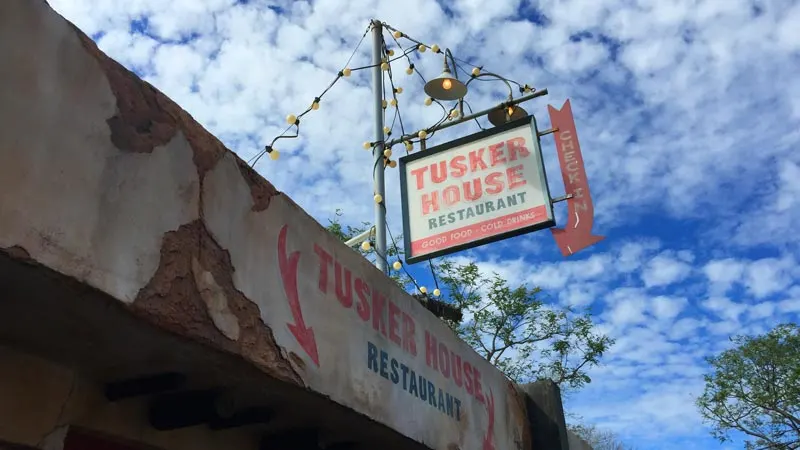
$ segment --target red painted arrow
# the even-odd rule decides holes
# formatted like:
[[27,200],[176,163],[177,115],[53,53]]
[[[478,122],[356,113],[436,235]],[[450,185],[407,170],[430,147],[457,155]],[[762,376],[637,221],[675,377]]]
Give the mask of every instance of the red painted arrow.
[[493,394],[490,388],[487,398],[486,405],[488,416],[488,420],[487,431],[483,441],[483,450],[495,450],[494,439],[494,433],[495,411]]
[[300,252],[296,251],[288,255],[286,247],[287,233],[288,225],[284,225],[280,231],[278,239],[278,251],[279,267],[284,289],[291,311],[294,320],[294,324],[288,322],[287,326],[298,342],[315,364],[319,367],[319,356],[314,333],[313,328],[306,326],[303,317],[298,293],[297,280],[298,265],[300,256]]
[[568,207],[569,213],[567,225],[564,229],[550,228],[557,245],[565,257],[573,254],[602,240],[603,236],[592,235],[593,219],[593,205],[581,152],[570,102],[568,99],[559,111],[548,104],[548,110],[551,121],[551,127],[558,130],[555,135],[556,145],[564,183],[567,194],[573,196],[568,200]]

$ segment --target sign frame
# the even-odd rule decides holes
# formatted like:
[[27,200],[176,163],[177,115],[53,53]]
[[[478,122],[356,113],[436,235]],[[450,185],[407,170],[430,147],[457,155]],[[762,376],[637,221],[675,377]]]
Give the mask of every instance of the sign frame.
[[[413,154],[406,155],[398,159],[400,176],[402,216],[404,231],[403,237],[404,245],[404,258],[407,264],[413,264],[424,261],[474,248],[556,226],[553,203],[545,168],[539,133],[535,116],[531,114],[523,118],[452,140]],[[547,220],[520,228],[501,233],[417,256],[412,255],[411,250],[410,221],[408,203],[408,182],[406,172],[406,166],[411,162],[445,152],[455,147],[461,146],[505,132],[522,127],[526,124],[530,126],[535,146],[528,151],[537,156],[539,161],[538,170],[543,195],[545,195]]]

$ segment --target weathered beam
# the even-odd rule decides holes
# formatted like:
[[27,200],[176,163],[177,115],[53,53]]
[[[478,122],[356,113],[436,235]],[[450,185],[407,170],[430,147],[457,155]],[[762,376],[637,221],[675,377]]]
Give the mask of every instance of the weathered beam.
[[265,435],[262,437],[259,450],[320,450],[319,435],[319,431],[312,428],[300,429],[290,430],[283,432]]
[[112,402],[128,398],[162,393],[178,389],[184,386],[186,382],[186,375],[179,373],[160,373],[131,379],[123,380],[107,383],[105,387],[105,395],[108,400]]
[[152,400],[148,412],[148,419],[153,428],[162,431],[194,426],[209,422],[217,418],[216,402],[220,394],[219,389],[209,389],[205,390],[194,390],[160,395]]
[[269,408],[259,407],[253,407],[238,411],[228,417],[221,417],[217,416],[210,420],[208,424],[209,428],[216,430],[226,429],[250,425],[267,423],[275,417],[274,411]]
[[532,448],[536,449],[557,450],[569,450],[566,426],[560,389],[552,380],[541,380],[536,382],[520,386],[519,388],[524,395],[528,419],[532,437]]

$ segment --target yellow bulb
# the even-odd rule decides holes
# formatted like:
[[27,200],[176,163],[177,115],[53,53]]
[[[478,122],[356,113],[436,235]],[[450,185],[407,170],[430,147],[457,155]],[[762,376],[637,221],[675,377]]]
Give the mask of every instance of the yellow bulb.
[[397,100],[392,98],[390,102],[391,106],[396,107],[397,105]]
[[400,270],[402,267],[402,265],[400,261],[395,261],[393,264],[394,271],[395,270]]
[[369,142],[364,142],[363,147],[368,150],[372,147],[372,144]]
[[384,98],[384,100],[382,100],[382,107],[385,108],[387,107],[387,102]]
[[348,77],[350,76],[352,71],[351,70],[350,68],[346,68],[342,70],[344,77]]
[[369,251],[371,247],[369,241],[364,241],[361,245],[361,249],[364,251]]
[[312,110],[318,110],[320,106],[319,103],[320,102],[313,102],[311,106]]
[[447,79],[444,79],[442,83],[442,87],[446,90],[448,90],[452,88],[452,82],[451,80],[446,78]]
[[421,130],[420,132],[419,130],[418,137],[421,139],[425,139],[427,136],[427,132],[425,130]]
[[478,76],[480,73],[480,69],[476,67],[472,69],[472,75],[474,76]]
[[408,67],[406,70],[406,73],[409,75],[413,74],[414,70],[412,67]]
[[396,93],[401,94],[403,92],[403,88],[401,87],[397,87],[395,90]]
[[424,102],[424,103],[426,106],[430,106],[432,103],[433,99],[431,97],[427,97]]
[[387,55],[391,57],[392,56],[394,55],[394,50],[390,49],[387,50]]
[[441,292],[438,288],[434,290],[433,293],[434,296],[437,297],[441,295]]
[[279,159],[280,155],[280,152],[277,150],[273,148],[271,152],[269,153],[270,159],[275,160]]
[[405,147],[408,152],[409,150],[409,152],[413,150],[413,144],[411,142],[407,141],[405,143]]
[[387,62],[383,62],[381,65],[382,70],[387,71],[389,68],[389,64]]
[[376,194],[375,193],[374,198],[375,203],[379,203],[378,204],[382,202],[383,198],[380,194]]
[[454,119],[458,117],[460,113],[459,112],[459,111],[455,109],[450,112],[450,117]]
[[512,116],[514,112],[514,108],[510,106],[509,106],[507,110],[507,112],[508,116]]
[[388,134],[391,130],[388,126],[385,126],[383,129],[384,133],[387,133]]
[[421,53],[425,52],[426,50],[426,46],[422,44],[421,43],[418,47],[418,51]]
[[297,117],[293,114],[289,114],[286,119],[288,124],[292,125],[296,123],[297,121]]
[[439,53],[440,49],[438,45],[434,44],[431,48],[431,50],[435,53]]
[[390,160],[389,163],[389,167],[391,168],[395,168],[397,166],[397,162],[393,160]]
[[396,38],[401,38],[403,36],[402,32],[398,31],[395,31],[393,35]]
[[391,149],[385,149],[384,152],[384,156],[388,158],[392,156],[392,152]]
[[427,293],[427,288],[423,286],[419,288],[420,292],[424,294]]

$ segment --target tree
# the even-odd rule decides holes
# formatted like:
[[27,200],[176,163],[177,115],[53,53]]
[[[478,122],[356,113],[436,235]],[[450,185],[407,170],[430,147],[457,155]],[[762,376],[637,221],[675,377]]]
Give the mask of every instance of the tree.
[[550,378],[563,389],[576,389],[591,381],[586,369],[598,364],[601,357],[614,342],[610,337],[595,332],[591,315],[587,312],[580,313],[542,302],[540,288],[523,285],[513,286],[497,273],[485,275],[476,263],[457,264],[451,261],[443,261],[436,265],[439,281],[451,302],[464,312],[465,319],[460,323],[448,322],[452,329],[486,359],[517,383]]
[[619,437],[613,431],[599,429],[594,425],[586,425],[580,424],[574,425],[570,424],[567,428],[583,440],[594,450],[633,450],[634,448],[623,443]]
[[747,450],[762,449],[789,450],[800,449],[800,328],[795,324],[780,324],[766,334],[753,337],[739,336],[731,338],[736,346],[716,356],[707,358],[712,370],[705,377],[705,390],[696,402],[703,417],[713,425],[712,434],[722,442],[730,440],[730,431],[738,431],[748,436],[745,445]]
[[[496,273],[485,275],[475,263],[459,264],[446,260],[435,264],[435,272],[447,304],[459,311],[459,314],[436,314],[480,354],[514,381],[520,383],[549,377],[564,389],[576,389],[591,381],[586,370],[598,364],[601,357],[614,342],[610,337],[595,332],[591,316],[588,312],[578,314],[573,311],[546,304],[540,298],[541,290],[523,285],[512,286]],[[337,210],[337,217],[330,221],[329,230],[345,241],[363,230],[349,227],[345,230],[338,220],[342,213]],[[393,272],[392,276],[404,289],[416,287],[414,281],[402,272]],[[437,300],[425,295],[415,294],[416,298],[436,313]],[[403,253],[390,243],[391,256],[398,256]]]

